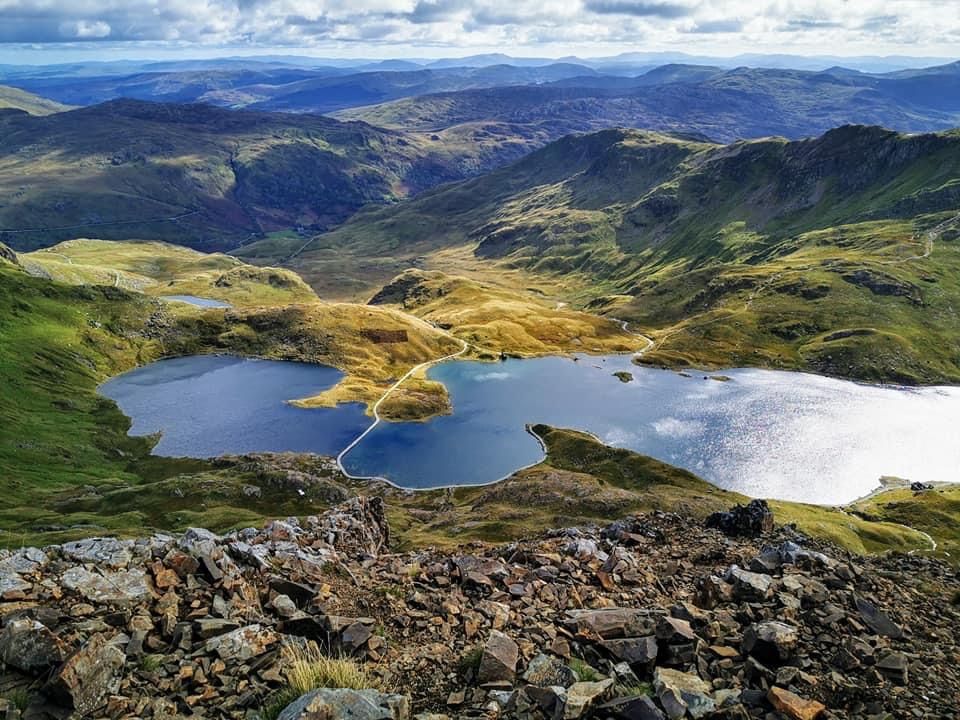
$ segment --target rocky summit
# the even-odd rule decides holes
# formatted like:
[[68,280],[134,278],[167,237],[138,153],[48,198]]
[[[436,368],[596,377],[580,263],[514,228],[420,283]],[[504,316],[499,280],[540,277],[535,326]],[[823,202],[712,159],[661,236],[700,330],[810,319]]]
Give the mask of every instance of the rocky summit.
[[[0,559],[0,657],[7,718],[350,718],[526,718],[532,720],[707,718],[953,718],[960,706],[960,613],[957,570],[933,560],[908,555],[857,557],[767,521],[749,524],[756,533],[726,532],[678,514],[658,513],[626,518],[604,527],[565,528],[509,545],[472,544],[450,551],[393,552],[382,500],[357,498],[320,516],[280,521],[219,536],[202,529],[135,540],[97,538],[50,547],[4,551]],[[351,663],[370,687],[321,685],[290,696],[293,667],[288,650],[305,648]]]

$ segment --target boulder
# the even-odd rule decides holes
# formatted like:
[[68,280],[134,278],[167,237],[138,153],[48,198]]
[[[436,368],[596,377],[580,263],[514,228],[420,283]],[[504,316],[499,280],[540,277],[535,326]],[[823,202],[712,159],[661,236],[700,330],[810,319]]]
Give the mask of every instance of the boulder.
[[478,682],[482,684],[494,682],[513,682],[519,655],[519,647],[510,637],[499,631],[493,629],[483,651],[478,672]]
[[872,603],[864,598],[857,596],[855,601],[859,614],[863,620],[876,634],[881,635],[894,639],[902,639],[903,635],[902,629],[895,623],[883,612]]
[[92,603],[113,604],[137,603],[154,597],[146,572],[140,568],[118,571],[105,571],[101,574],[94,573],[83,567],[75,566],[64,572],[61,580],[62,586],[79,593]]
[[0,635],[0,662],[27,673],[38,674],[63,661],[66,654],[66,648],[63,642],[58,638],[44,625],[34,620],[23,618],[8,622]]
[[196,632],[199,638],[206,640],[237,630],[240,626],[238,622],[221,618],[205,617],[194,621]]
[[772,593],[773,581],[770,576],[745,570],[734,564],[728,570],[725,578],[733,587],[733,596],[737,599],[749,601],[761,601],[767,599]]
[[677,618],[671,617],[662,617],[658,622],[656,628],[656,640],[670,644],[693,642],[698,640],[697,636],[693,631],[688,621]]
[[671,720],[678,720],[687,714],[696,720],[715,711],[715,702],[711,694],[712,686],[698,676],[667,668],[658,668],[654,674],[654,689],[658,699]]
[[602,641],[600,645],[616,658],[626,662],[636,670],[646,670],[651,668],[657,657],[659,649],[655,635],[636,638],[627,638]]
[[791,541],[786,541],[777,548],[781,563],[810,567],[829,567],[835,563],[832,559],[822,553],[804,548],[797,544]]
[[297,606],[290,597],[284,594],[279,594],[272,600],[271,604],[278,615],[282,618],[289,619],[296,615],[298,611]]
[[562,715],[563,720],[576,720],[584,716],[594,704],[601,700],[613,685],[613,679],[605,679],[597,682],[577,682],[567,689]]
[[619,608],[613,607],[588,610],[576,610],[568,611],[566,624],[578,633],[594,636],[604,639],[635,637],[654,634],[655,621],[646,610],[631,608]]
[[12,571],[0,569],[0,599],[7,599],[17,597],[22,597],[32,589],[32,583],[24,579],[19,573]]
[[737,505],[727,511],[714,513],[707,518],[706,523],[707,527],[718,529],[725,534],[731,536],[756,537],[771,532],[774,527],[774,519],[772,511],[765,500],[755,499],[745,506]]
[[909,677],[908,672],[909,663],[905,655],[899,652],[890,651],[880,657],[876,664],[876,669],[882,674],[893,682],[898,685],[906,685]]
[[573,671],[564,663],[555,657],[540,653],[530,660],[522,677],[524,681],[532,685],[543,687],[556,686],[567,687],[573,684],[577,679]]
[[365,645],[372,635],[372,631],[366,624],[359,622],[354,622],[348,626],[342,631],[341,638],[342,645],[352,651],[358,650]]
[[76,541],[68,542],[61,546],[61,551],[65,557],[79,564],[91,564],[96,566],[117,569],[125,568],[132,562],[134,542],[130,540],[121,540],[114,538],[89,538]]
[[623,720],[666,720],[666,716],[656,705],[650,697],[644,696],[634,696],[636,697],[618,698],[599,707],[605,714]]
[[361,690],[321,688],[305,694],[289,705],[279,714],[277,720],[335,720],[348,718],[352,720],[408,720],[410,712],[410,702],[407,696],[396,694],[386,694],[370,689]]
[[772,687],[769,691],[767,697],[774,709],[791,720],[816,720],[826,711],[826,707],[820,702],[803,698],[787,690],[777,687]]
[[549,718],[560,718],[567,698],[566,688],[559,686],[539,687],[531,685],[523,688],[516,694],[515,713],[518,718],[531,718],[540,717],[537,708]]
[[205,651],[209,653],[216,653],[224,662],[239,661],[244,661],[262,654],[279,640],[278,635],[271,629],[265,628],[258,624],[252,624],[212,638],[205,643]]
[[45,692],[52,702],[71,710],[79,717],[88,716],[104,705],[109,694],[116,692],[125,658],[123,652],[102,635],[94,635],[82,648],[66,659],[46,688]]
[[750,625],[744,633],[742,645],[743,653],[752,656],[762,663],[773,665],[780,665],[788,661],[794,656],[799,638],[797,629],[790,625],[777,621],[767,621]]

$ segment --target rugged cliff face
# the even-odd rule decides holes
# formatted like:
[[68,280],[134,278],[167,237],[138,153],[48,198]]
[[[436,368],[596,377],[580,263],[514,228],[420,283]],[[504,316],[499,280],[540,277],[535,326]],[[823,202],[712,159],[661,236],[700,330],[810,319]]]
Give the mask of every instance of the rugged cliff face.
[[501,547],[474,543],[454,551],[393,552],[381,500],[355,499],[319,517],[282,521],[221,536],[199,529],[137,540],[95,539],[5,553],[0,561],[0,657],[9,717],[283,717],[439,718],[443,717],[596,718],[950,718],[960,700],[957,574],[936,561],[907,556],[864,559],[809,540],[789,527],[776,527],[763,504],[711,521],[721,531],[680,515],[661,513],[623,519],[605,527],[567,528]]

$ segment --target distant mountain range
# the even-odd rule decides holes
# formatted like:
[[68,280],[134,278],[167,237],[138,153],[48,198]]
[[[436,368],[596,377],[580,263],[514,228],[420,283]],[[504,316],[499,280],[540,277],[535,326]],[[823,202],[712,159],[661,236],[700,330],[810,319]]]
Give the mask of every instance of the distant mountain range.
[[582,65],[606,73],[635,74],[664,64],[690,64],[711,65],[729,69],[739,67],[797,69],[817,71],[840,66],[864,72],[881,73],[940,65],[951,60],[932,56],[850,56],[767,54],[756,53],[727,56],[696,55],[680,52],[629,52],[613,56],[589,57],[566,56],[560,58],[511,56],[500,52],[459,57],[386,59],[305,56],[301,55],[255,55],[175,60],[148,60],[80,61],[38,65],[22,64],[0,64],[0,77],[45,77],[126,75],[139,73],[201,71],[223,69],[292,67],[327,71],[338,70],[347,73],[374,71],[487,67],[493,65],[511,65],[517,67],[535,67],[561,63]]
[[492,60],[513,61],[499,55],[468,59],[476,65],[452,66],[440,60],[425,68],[406,61],[392,61],[361,68],[323,66],[301,67],[277,62],[229,60],[214,68],[177,67],[161,64],[133,74],[85,74],[90,68],[37,71],[21,68],[21,76],[6,80],[24,90],[70,105],[90,105],[120,98],[182,103],[199,102],[237,109],[325,114],[406,131],[438,131],[470,123],[505,123],[528,126],[517,134],[523,138],[534,135],[553,140],[572,132],[587,132],[612,127],[633,127],[695,134],[718,141],[774,135],[796,138],[816,135],[846,123],[875,124],[913,133],[960,126],[960,63],[874,74],[838,66],[817,70],[758,68],[680,63],[652,66],[632,65],[621,69],[570,62],[507,64],[485,64]]
[[601,75],[566,78],[549,84],[465,90],[409,98],[335,113],[340,119],[359,119],[380,126],[433,131],[476,121],[507,121],[520,124],[552,123],[559,135],[621,126],[697,134],[718,141],[777,135],[794,138],[816,135],[843,124],[872,124],[912,132],[946,129],[960,125],[960,63],[877,76],[839,68],[821,72],[740,68],[732,70],[700,66],[678,65],[660,67],[633,79]]
[[22,88],[75,105],[89,105],[119,98],[137,99],[164,102],[203,102],[228,107],[322,113],[400,98],[443,91],[544,83],[571,78],[596,75],[595,71],[582,65],[555,64],[541,67],[490,66],[474,68],[429,69],[419,68],[412,70],[382,69],[348,73],[336,68],[248,67],[201,70],[184,70],[77,78],[67,76],[28,78],[17,81]]

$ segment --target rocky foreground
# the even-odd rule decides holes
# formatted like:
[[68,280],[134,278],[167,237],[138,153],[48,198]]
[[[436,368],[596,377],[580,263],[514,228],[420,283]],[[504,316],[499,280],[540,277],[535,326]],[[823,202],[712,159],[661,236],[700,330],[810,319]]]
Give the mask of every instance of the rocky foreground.
[[394,555],[380,499],[356,499],[320,517],[272,522],[261,530],[248,529],[220,537],[202,529],[138,540],[95,539],[0,554],[0,660],[5,665],[0,687],[7,718],[268,717],[270,703],[289,683],[285,649],[315,642],[327,653],[352,656],[375,681],[376,689],[320,689],[292,701],[279,715],[285,720],[313,718],[502,717],[572,720],[579,718],[954,718],[960,706],[960,614],[957,573],[945,564],[919,557],[861,558],[809,541],[788,528],[774,529],[762,505],[745,514],[714,518],[709,528],[682,516],[660,513],[621,520],[603,528],[572,528],[504,546],[471,545],[454,552],[420,551]]

